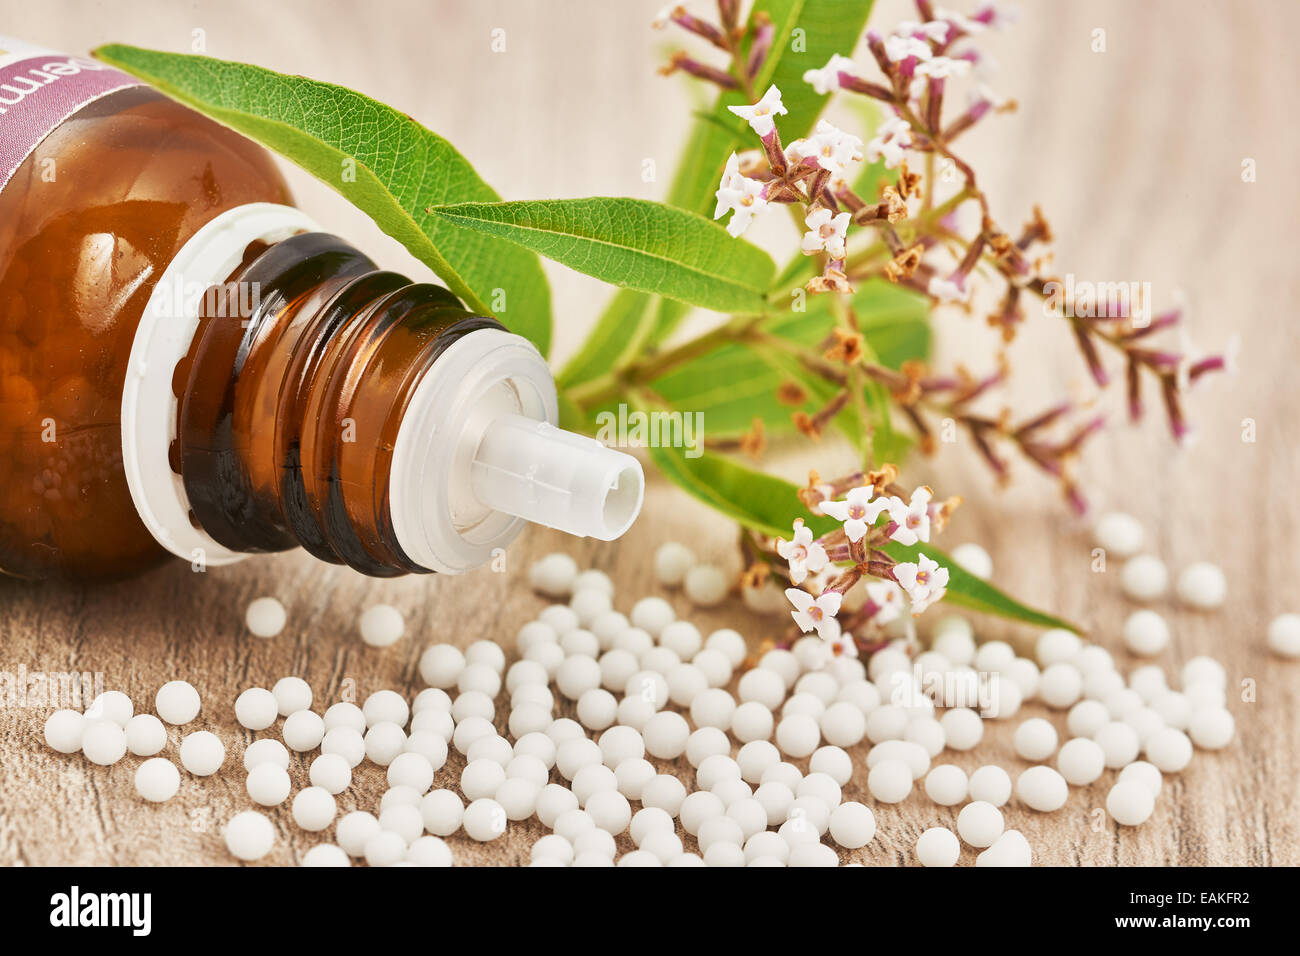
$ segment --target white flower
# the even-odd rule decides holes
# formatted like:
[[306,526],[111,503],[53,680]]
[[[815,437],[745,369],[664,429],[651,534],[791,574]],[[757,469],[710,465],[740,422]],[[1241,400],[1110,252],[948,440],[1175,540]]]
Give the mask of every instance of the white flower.
[[856,65],[852,59],[835,53],[823,68],[806,70],[802,77],[804,81],[810,84],[819,95],[826,95],[839,88],[839,73],[844,72],[857,76]]
[[892,117],[880,125],[871,141],[865,146],[865,158],[872,163],[883,158],[886,168],[893,169],[904,159],[904,148],[912,144],[911,127],[907,122],[898,117]]
[[915,58],[919,60],[927,60],[934,54],[929,44],[923,40],[912,36],[891,35],[885,38],[884,45],[886,55],[892,62],[898,62],[910,58]]
[[788,111],[781,101],[781,91],[773,84],[758,102],[749,106],[729,106],[729,110],[749,123],[752,130],[762,138],[769,135],[775,130],[774,115],[785,115]]
[[949,24],[940,19],[936,19],[923,23],[915,21],[902,21],[894,30],[894,34],[913,36],[919,33],[923,33],[930,39],[936,42],[943,43],[947,38],[950,28]]
[[801,241],[801,249],[805,255],[811,255],[823,250],[829,254],[832,259],[843,259],[846,255],[846,235],[851,216],[848,212],[833,214],[830,209],[818,206],[809,213],[805,221],[808,228]]
[[881,579],[868,580],[865,586],[868,597],[872,604],[876,606],[877,610],[872,619],[878,624],[883,625],[895,620],[901,614],[903,593],[899,585],[894,582]]
[[922,554],[918,554],[918,563],[905,562],[896,564],[893,569],[894,575],[909,597],[913,615],[918,615],[929,606],[943,597],[949,578],[949,571]]
[[819,636],[827,640],[835,640],[841,634],[839,622],[834,618],[841,606],[842,596],[839,592],[827,591],[815,599],[805,591],[798,588],[789,588],[784,592],[795,608],[792,617],[801,630],[806,633],[815,629]]
[[859,656],[857,647],[851,633],[844,632],[837,638],[827,642],[831,653],[834,657],[856,658]]
[[731,210],[733,215],[727,226],[728,233],[734,237],[742,235],[756,214],[764,208],[767,202],[763,195],[764,185],[761,181],[746,177],[739,172],[739,159],[733,152],[728,161],[719,187],[715,194],[717,201],[713,218],[718,219]]
[[811,139],[804,141],[797,141],[802,144],[800,148],[801,157],[814,157],[822,168],[834,174],[842,176],[851,166],[863,160],[863,144],[861,139],[836,127],[824,120],[820,120]]
[[960,76],[969,72],[973,66],[968,59],[939,56],[918,64],[914,71],[917,76],[929,76],[935,78],[944,78],[952,76]]
[[924,485],[914,490],[909,505],[894,497],[890,499],[889,512],[891,520],[898,525],[890,538],[905,545],[915,544],[919,541],[929,542],[931,525],[928,508],[932,495],[932,490]]
[[788,561],[791,579],[794,584],[801,584],[810,572],[815,574],[828,565],[828,556],[823,546],[813,540],[813,533],[805,524],[801,518],[794,521],[794,535],[792,541],[778,540],[777,547],[778,554]]
[[844,523],[845,532],[850,541],[855,542],[861,540],[883,511],[888,510],[891,498],[881,497],[872,502],[873,486],[851,488],[843,501],[824,501],[821,506],[824,513]]
[[970,296],[970,291],[957,282],[944,279],[938,276],[934,276],[930,280],[927,288],[930,295],[935,297],[941,302],[967,302]]

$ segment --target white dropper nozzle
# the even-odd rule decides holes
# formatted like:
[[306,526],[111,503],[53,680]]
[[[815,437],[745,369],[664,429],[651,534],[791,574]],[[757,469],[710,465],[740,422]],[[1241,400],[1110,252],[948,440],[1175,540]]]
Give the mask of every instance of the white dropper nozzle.
[[645,483],[640,463],[630,455],[609,448],[595,440],[516,413],[497,417],[485,428],[473,462],[472,492],[484,506],[581,537],[592,537],[607,541],[621,537],[640,511]]
[[644,477],[638,460],[593,439],[557,428],[558,406],[554,383],[543,358],[524,338],[500,330],[484,329],[468,333],[446,348],[425,374],[404,413],[393,451],[389,503],[395,534],[406,555],[427,569],[458,574],[490,562],[530,521],[582,537],[612,540],[622,535],[636,519],[643,501]]

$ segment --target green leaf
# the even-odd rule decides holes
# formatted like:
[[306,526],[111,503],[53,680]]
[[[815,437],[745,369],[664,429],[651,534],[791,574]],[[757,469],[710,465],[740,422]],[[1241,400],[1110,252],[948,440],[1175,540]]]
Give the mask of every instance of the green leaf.
[[[665,476],[689,493],[740,523],[762,534],[789,538],[794,518],[802,518],[817,536],[833,530],[837,522],[828,517],[809,515],[798,498],[796,486],[779,478],[749,469],[724,457],[707,453],[697,458],[686,458],[681,449],[650,448],[650,457]],[[967,572],[940,550],[927,544],[908,546],[890,542],[885,549],[896,561],[914,561],[919,551],[949,570],[949,586],[944,600],[958,606],[1046,628],[1062,628],[1079,631],[1078,627],[1057,617],[1027,606]]]
[[1020,621],[1045,628],[1060,628],[1082,633],[1081,627],[1060,618],[1030,607],[1010,597],[989,583],[972,575],[941,550],[928,544],[906,546],[891,541],[884,549],[897,561],[915,561],[918,553],[923,553],[949,571],[949,584],[944,600],[955,605],[971,610]]
[[[850,54],[858,42],[873,3],[869,0],[758,0],[753,11],[766,13],[775,25],[772,50],[754,85],[760,96],[774,82],[781,90],[789,113],[779,118],[779,127],[786,143],[809,133],[829,97],[819,96],[801,79],[805,70],[823,67],[833,53]],[[757,144],[746,124],[725,108],[729,105],[740,105],[747,101],[740,92],[723,92],[710,110],[696,112],[696,121],[669,190],[668,204],[710,216],[712,199],[730,152]],[[559,376],[563,385],[574,386],[609,371],[619,353],[618,343],[634,340],[652,345],[661,342],[674,330],[688,311],[680,302],[643,297],[632,298],[616,296],[598,319],[588,343]],[[802,41],[802,49],[796,50],[796,38]]]
[[611,284],[651,292],[705,308],[736,312],[762,312],[766,307],[765,294],[775,269],[769,255],[746,241],[731,237],[722,226],[698,215],[655,202],[629,198],[595,197],[580,199],[457,204],[431,207],[430,213],[450,223],[510,241]]
[[[809,413],[829,399],[832,390],[828,383],[803,369],[792,356],[784,362],[742,344],[724,346],[681,366],[653,381],[650,386],[676,410],[704,412],[704,426],[709,438],[733,438],[750,430],[753,417],[761,418],[771,434],[787,434],[793,427],[790,416],[796,410],[777,401],[777,387],[790,378],[804,385],[811,397],[801,408]],[[881,363],[896,369],[905,360],[927,356],[931,334],[924,300],[902,288],[877,279],[863,283],[853,297],[853,305],[867,344]],[[828,337],[835,322],[823,297],[813,297],[808,313],[793,313],[766,321],[763,330],[803,347],[812,348]],[[896,449],[878,448],[880,460],[896,460]]]
[[[497,318],[546,352],[551,332],[550,292],[536,255],[480,232],[463,229],[425,212],[427,206],[466,201],[494,202],[501,198],[481,179],[466,159],[448,142],[399,111],[346,88],[243,64],[113,44],[96,49],[94,56],[145,81],[167,95],[282,154],[339,192],[430,268],[473,310],[491,316],[490,302],[504,301]],[[355,181],[345,181],[344,171],[355,168]]]

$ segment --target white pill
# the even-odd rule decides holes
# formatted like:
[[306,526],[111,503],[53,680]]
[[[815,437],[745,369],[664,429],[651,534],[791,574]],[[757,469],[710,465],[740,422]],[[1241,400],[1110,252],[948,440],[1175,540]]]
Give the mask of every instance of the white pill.
[[776,743],[783,753],[791,757],[802,758],[811,755],[820,744],[820,728],[817,720],[806,714],[794,714],[782,719],[776,728]]
[[[1179,692],[1167,690],[1154,698],[1151,703],[1150,708],[1158,717],[1163,724],[1179,730],[1185,730],[1192,714],[1192,708],[1191,703],[1185,695]],[[1152,730],[1160,728],[1153,726]]]
[[97,696],[85,712],[85,717],[90,720],[109,720],[123,729],[134,713],[133,701],[126,694],[119,691],[107,691]]
[[1267,642],[1270,649],[1279,655],[1290,658],[1300,657],[1300,614],[1286,613],[1278,616],[1271,621],[1267,633]]
[[576,561],[568,554],[557,552],[544,556],[531,565],[528,572],[529,585],[534,590],[551,597],[562,597],[568,595],[579,572]]
[[1193,754],[1192,742],[1186,734],[1180,730],[1168,726],[1152,734],[1145,743],[1144,748],[1146,758],[1163,773],[1178,773],[1189,764]]
[[312,711],[302,710],[289,715],[286,719],[282,729],[283,740],[289,749],[298,752],[304,752],[318,748],[322,741],[325,732],[323,719]]
[[321,787],[311,786],[300,791],[295,797],[292,804],[292,815],[295,822],[303,829],[314,832],[325,829],[333,822],[337,811],[337,806],[334,796]]
[[301,861],[301,866],[326,868],[333,867],[348,867],[352,865],[347,853],[339,845],[323,843],[313,847],[304,854]]
[[198,731],[188,735],[182,739],[180,747],[180,760],[185,769],[196,776],[208,776],[216,772],[224,763],[225,749],[220,739],[213,733],[206,731]]
[[425,829],[438,836],[448,836],[460,828],[464,813],[464,805],[460,797],[455,792],[445,789],[438,789],[430,792],[422,798],[419,806]]
[[666,760],[676,759],[684,753],[690,733],[689,723],[679,714],[669,711],[663,711],[650,718],[643,729],[644,742],[646,751],[655,757]]
[[1195,608],[1206,610],[1221,607],[1226,597],[1227,584],[1224,572],[1217,565],[1207,562],[1197,562],[1180,571],[1176,584],[1176,593],[1183,603]]
[[926,776],[924,786],[927,795],[939,806],[955,806],[967,798],[969,787],[968,775],[960,768],[954,765],[942,765],[934,767]]
[[312,784],[336,795],[350,786],[352,777],[352,766],[346,758],[340,755],[324,753],[313,760],[309,770],[309,778]]
[[913,783],[913,773],[906,763],[899,760],[888,759],[879,761],[868,773],[868,789],[877,800],[884,803],[897,803],[906,798],[911,791]]
[[960,855],[960,844],[956,836],[948,829],[941,827],[933,827],[924,831],[917,840],[915,850],[918,862],[924,867],[954,867]]
[[1121,584],[1124,591],[1130,598],[1140,601],[1151,601],[1164,595],[1168,588],[1168,571],[1163,561],[1152,555],[1143,554],[1132,557],[1126,561],[1121,572]]
[[839,805],[832,810],[829,819],[829,833],[836,843],[847,849],[859,849],[871,841],[876,833],[876,822],[872,810],[861,803],[850,801]]
[[651,596],[640,599],[633,607],[629,617],[633,627],[643,630],[653,637],[658,636],[666,626],[676,618],[673,608],[665,599]]
[[1164,618],[1154,610],[1145,609],[1132,612],[1124,623],[1123,634],[1126,646],[1134,653],[1143,656],[1155,656],[1166,648],[1170,639],[1169,627]]
[[407,841],[398,833],[380,830],[365,843],[364,858],[370,867],[384,867],[398,865],[404,861],[408,847]]
[[1083,676],[1072,664],[1061,662],[1048,666],[1040,676],[1038,687],[1038,697],[1050,707],[1056,709],[1066,709],[1074,705],[1081,698],[1083,687]]
[[712,650],[716,650],[722,653],[727,657],[733,668],[741,666],[748,653],[748,648],[744,637],[734,629],[724,628],[711,633],[705,641],[705,648]]
[[1095,542],[1108,552],[1120,558],[1126,558],[1137,554],[1144,542],[1145,534],[1141,523],[1133,516],[1120,512],[1113,512],[1100,515],[1093,529]]
[[167,732],[162,722],[156,717],[150,714],[139,714],[132,717],[125,727],[125,736],[128,749],[133,755],[151,757],[159,753],[167,744]]
[[1052,812],[1061,808],[1068,798],[1068,786],[1064,777],[1056,770],[1046,766],[1037,766],[1029,768],[1020,774],[1016,784],[1016,792],[1019,799],[1032,809],[1042,812]]
[[249,796],[255,803],[264,806],[278,806],[288,799],[291,789],[291,781],[289,775],[283,768],[272,762],[262,762],[251,769],[246,777],[246,789]]
[[1091,700],[1083,700],[1074,705],[1069,712],[1067,719],[1067,728],[1074,737],[1092,737],[1100,727],[1109,722],[1111,718],[1106,706],[1099,701]]
[[1026,760],[1033,762],[1045,760],[1057,749],[1058,735],[1051,723],[1042,718],[1032,718],[1021,722],[1014,735],[1014,747],[1017,754]]
[[290,756],[288,751],[281,742],[272,738],[263,738],[249,744],[244,753],[243,762],[246,772],[250,772],[261,763],[270,762],[287,771],[290,761]]
[[[365,739],[353,726],[340,726],[327,731],[323,736],[320,746],[323,755],[333,755],[341,757],[351,769],[357,767],[365,757],[366,750]],[[444,758],[446,746],[439,736],[437,741],[441,744]]]
[[1103,749],[1107,767],[1114,769],[1121,768],[1136,760],[1142,743],[1135,730],[1127,724],[1117,721],[1111,721],[1096,732],[1093,738]]
[[381,690],[371,694],[365,701],[362,707],[362,711],[367,727],[383,722],[390,722],[404,728],[409,719],[410,709],[403,696],[392,690]]
[[[392,722],[380,722],[371,727],[364,736],[365,756],[379,766],[387,766],[396,756],[404,751],[407,737],[401,727]],[[483,729],[472,723],[476,718],[471,718],[457,728],[457,732],[468,725],[478,730]],[[484,733],[495,733],[494,729],[486,722],[488,730]],[[464,736],[471,736],[468,730]],[[461,749],[459,741],[456,749]],[[468,740],[464,748],[468,748]]]
[[999,809],[990,803],[982,801],[976,801],[966,805],[958,814],[957,823],[957,832],[968,845],[977,848],[990,847],[1003,834],[1004,824],[1003,815]]
[[260,638],[270,638],[279,634],[283,629],[287,620],[287,613],[280,601],[273,597],[266,596],[252,600],[246,610],[245,620],[250,633]]
[[1196,746],[1203,749],[1216,750],[1226,747],[1232,740],[1235,734],[1235,721],[1231,714],[1224,708],[1220,706],[1200,709],[1193,712],[1190,717],[1188,727],[1189,736]]
[[[1007,642],[994,640],[983,643],[978,647],[974,661],[974,666],[977,671],[990,672],[999,672],[1008,666],[1015,659],[1016,655],[1014,648]],[[1040,660],[1040,664],[1045,663]]]
[[238,695],[234,707],[236,717],[241,726],[251,730],[263,730],[271,726],[280,714],[275,694],[264,688],[248,688]]
[[589,587],[581,590],[576,590],[570,600],[570,608],[575,612],[580,628],[585,628],[601,616],[608,613],[612,610],[611,594],[604,589]]
[[295,712],[307,710],[311,707],[313,697],[311,688],[303,679],[295,677],[286,677],[277,681],[271,691],[277,703],[279,715],[286,717]]
[[1015,830],[1006,830],[994,844],[977,856],[975,867],[1029,867],[1032,863],[1032,852],[1028,842],[1020,832]]
[[270,852],[275,840],[275,830],[269,819],[261,813],[254,811],[244,811],[231,818],[224,827],[224,838],[228,849],[236,858],[248,862],[260,859]]
[[82,749],[82,741],[87,719],[82,713],[68,709],[54,711],[46,720],[44,726],[44,735],[47,745],[58,752],[66,754],[76,753]]
[[520,777],[504,779],[491,796],[501,805],[509,820],[518,821],[526,819],[536,812],[536,803],[541,787],[537,782]]
[[1070,784],[1078,786],[1088,785],[1099,779],[1106,766],[1105,753],[1100,745],[1090,738],[1076,737],[1064,743],[1057,757],[1057,766],[1063,778]]
[[1044,668],[1059,663],[1071,663],[1081,650],[1082,643],[1079,637],[1069,630],[1056,628],[1044,631],[1038,638],[1035,647],[1035,654],[1039,665]]
[[155,698],[155,710],[161,719],[172,725],[182,725],[190,722],[198,715],[201,705],[200,697],[196,689],[186,681],[175,680],[165,683],[158,691]]
[[712,607],[721,603],[727,595],[730,583],[726,574],[715,565],[704,563],[697,563],[686,572],[683,582],[683,590],[688,599],[698,607]]
[[[979,743],[984,731],[983,721],[977,712],[968,708],[954,708],[946,711],[940,721],[949,748],[960,751],[967,751],[972,749]],[[868,722],[868,733],[870,733],[870,716]]]
[[340,847],[351,857],[363,857],[367,842],[381,830],[377,818],[369,812],[361,811],[352,811],[341,817],[336,825],[336,838]]
[[645,807],[659,807],[674,816],[679,812],[681,804],[686,796],[685,785],[677,778],[669,774],[658,774],[644,785],[642,789],[641,801]]
[[742,703],[736,707],[732,717],[731,732],[742,743],[758,740],[766,740],[772,736],[775,719],[770,709],[759,701],[753,700]]
[[596,569],[589,569],[579,573],[575,578],[572,589],[574,593],[586,589],[600,590],[612,597],[615,589],[612,579],[603,571]]
[[180,779],[179,771],[171,761],[165,758],[154,757],[145,761],[137,768],[134,779],[136,790],[142,798],[152,802],[163,802],[175,795],[179,789]]
[[831,744],[841,747],[851,747],[861,742],[866,733],[867,717],[853,701],[840,700],[832,703],[823,711],[818,721],[822,736]]
[[986,765],[978,768],[969,776],[969,796],[972,801],[987,803],[995,807],[1001,807],[1009,800],[1014,785],[1008,773],[1001,767],[994,765]]
[[385,604],[376,604],[368,608],[362,613],[359,624],[360,632],[363,642],[372,647],[389,647],[401,638],[405,629],[404,620],[400,612],[395,607]]
[[1135,761],[1122,769],[1118,776],[1118,782],[1138,782],[1149,790],[1154,797],[1158,797],[1162,789],[1163,777],[1159,769],[1152,764],[1145,761]]
[[655,552],[653,560],[654,573],[660,583],[668,587],[676,587],[682,584],[688,571],[696,562],[695,554],[687,547],[677,542],[670,542],[663,543]]
[[1137,826],[1145,822],[1154,812],[1155,798],[1149,789],[1138,781],[1126,781],[1121,780],[1112,787],[1106,798],[1106,808],[1116,823],[1127,826]]

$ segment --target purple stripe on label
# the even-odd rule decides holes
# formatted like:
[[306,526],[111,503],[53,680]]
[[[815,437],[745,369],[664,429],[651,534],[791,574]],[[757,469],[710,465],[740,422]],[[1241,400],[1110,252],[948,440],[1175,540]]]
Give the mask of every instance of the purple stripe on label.
[[53,54],[47,54],[22,60],[0,67],[0,189],[5,186],[16,170],[41,141],[62,122],[90,102],[110,92],[142,84],[131,76],[90,60]]

